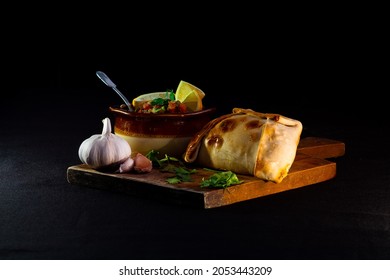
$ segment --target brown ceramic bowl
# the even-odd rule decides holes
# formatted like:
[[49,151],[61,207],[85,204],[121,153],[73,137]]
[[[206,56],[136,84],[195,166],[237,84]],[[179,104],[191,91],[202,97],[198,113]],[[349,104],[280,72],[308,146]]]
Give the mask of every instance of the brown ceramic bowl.
[[195,112],[173,114],[171,113],[155,114],[131,112],[118,106],[113,106],[108,108],[114,117],[114,133],[123,138],[130,144],[132,151],[132,155],[138,152],[145,155],[152,150],[158,151],[161,158],[166,155],[181,158],[185,151],[189,142],[193,136],[203,128],[203,126],[211,120],[216,110],[215,108],[210,108]]

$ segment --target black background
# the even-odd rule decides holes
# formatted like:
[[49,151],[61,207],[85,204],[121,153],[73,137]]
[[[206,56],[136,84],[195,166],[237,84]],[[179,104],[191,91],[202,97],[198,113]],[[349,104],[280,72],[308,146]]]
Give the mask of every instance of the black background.
[[[22,30],[3,40],[2,65],[0,165],[0,259],[387,259],[390,255],[390,229],[389,153],[387,147],[387,104],[383,87],[384,73],[377,68],[382,62],[379,52],[383,46],[382,37],[355,20],[330,25],[334,18],[323,17],[314,23],[315,16],[304,21],[297,19],[277,26],[278,20],[266,21],[251,16],[235,21],[181,28],[177,18],[160,27],[158,20],[148,29],[143,21],[126,22],[125,30],[113,28],[100,29],[106,21],[95,19],[86,24],[69,29],[65,25],[48,27],[48,20],[37,26],[24,25]],[[80,143],[89,136],[101,132],[101,120],[108,115],[108,106],[121,102],[116,93],[101,82],[94,73],[98,70],[105,72],[129,99],[143,93],[176,88],[181,79],[200,87],[206,94],[203,105],[217,108],[219,114],[229,113],[233,107],[250,108],[260,112],[279,113],[302,121],[304,128],[302,136],[318,136],[344,141],[347,153],[337,160],[337,176],[332,180],[303,188],[215,209],[199,209],[115,193],[71,185],[66,180],[66,168],[80,163],[77,153]],[[64,23],[74,22],[70,16]]]

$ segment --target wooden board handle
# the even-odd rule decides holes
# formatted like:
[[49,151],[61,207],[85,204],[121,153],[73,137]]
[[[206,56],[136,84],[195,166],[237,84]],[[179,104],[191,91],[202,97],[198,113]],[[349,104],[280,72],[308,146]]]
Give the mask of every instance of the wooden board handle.
[[298,154],[303,154],[318,158],[327,159],[339,157],[345,155],[345,145],[343,142],[335,140],[325,138],[313,137],[307,137],[301,139],[298,146],[297,151]]

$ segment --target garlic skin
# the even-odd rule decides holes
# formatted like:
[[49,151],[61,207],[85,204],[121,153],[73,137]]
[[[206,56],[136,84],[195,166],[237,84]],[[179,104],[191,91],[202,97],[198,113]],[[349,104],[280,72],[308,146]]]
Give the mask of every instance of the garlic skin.
[[111,123],[109,118],[105,118],[101,121],[103,122],[103,127],[102,134],[97,134],[93,135],[87,139],[82,142],[79,148],[78,154],[81,161],[89,166],[94,169],[105,168],[103,167],[113,166],[122,163],[126,160],[131,156],[131,149],[130,145],[127,141],[111,132]]

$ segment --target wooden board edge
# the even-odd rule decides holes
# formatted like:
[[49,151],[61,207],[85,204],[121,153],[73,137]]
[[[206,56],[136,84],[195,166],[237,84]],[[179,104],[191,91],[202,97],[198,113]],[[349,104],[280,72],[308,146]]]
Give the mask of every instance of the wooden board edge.
[[186,205],[198,208],[204,208],[204,197],[202,193],[190,192],[184,189],[178,189],[163,187],[145,182],[130,180],[126,180],[113,176],[107,176],[107,174],[97,172],[93,173],[80,169],[80,166],[71,166],[67,168],[67,182],[72,185],[84,186],[90,188],[127,194],[128,195],[145,198],[158,200],[163,202],[179,204],[180,205]]
[[227,190],[220,190],[216,192],[205,193],[205,208],[207,209],[219,207],[253,199],[299,188],[312,185],[332,179],[336,176],[336,163],[321,159],[317,159],[323,161],[322,165],[311,168],[292,175],[288,175],[282,182],[277,184],[269,181],[257,180],[244,184],[231,187]]

